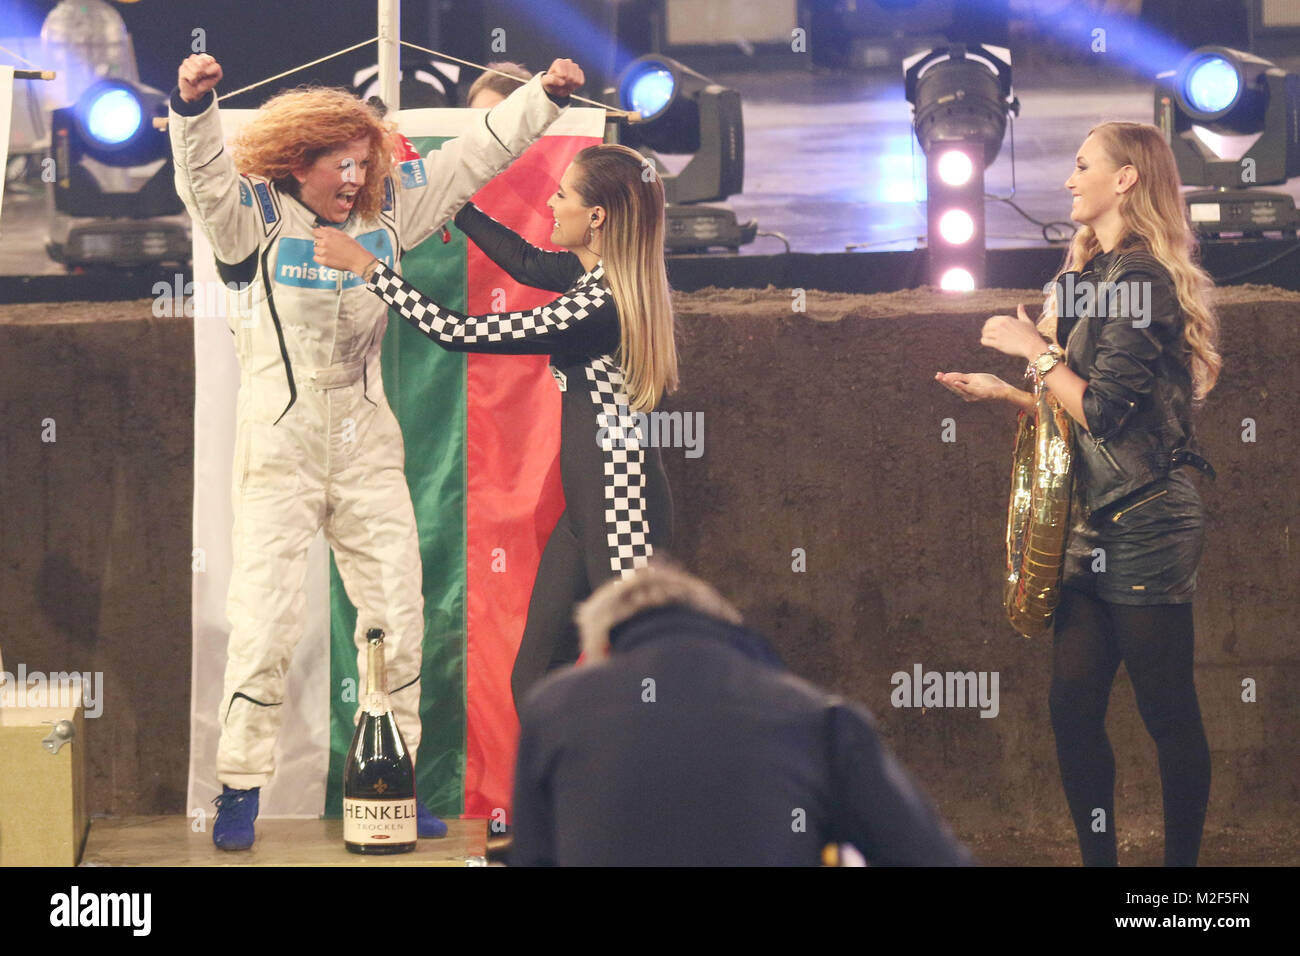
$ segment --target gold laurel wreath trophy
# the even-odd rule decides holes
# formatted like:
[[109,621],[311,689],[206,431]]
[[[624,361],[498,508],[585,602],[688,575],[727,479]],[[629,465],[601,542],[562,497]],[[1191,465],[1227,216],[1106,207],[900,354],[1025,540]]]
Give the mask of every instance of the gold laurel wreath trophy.
[[1073,469],[1072,423],[1067,412],[1039,379],[1034,382],[1036,410],[1020,413],[1014,453],[1007,525],[1007,573],[1004,589],[1004,602],[1011,626],[1026,639],[1046,634],[1058,601],[1067,538],[1070,522]]

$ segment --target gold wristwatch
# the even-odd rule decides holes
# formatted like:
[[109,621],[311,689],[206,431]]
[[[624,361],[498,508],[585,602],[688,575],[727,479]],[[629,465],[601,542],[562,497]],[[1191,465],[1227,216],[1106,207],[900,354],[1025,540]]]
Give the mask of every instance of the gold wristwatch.
[[1063,350],[1055,344],[1049,344],[1044,352],[1028,364],[1025,375],[1039,383],[1042,379],[1065,358]]

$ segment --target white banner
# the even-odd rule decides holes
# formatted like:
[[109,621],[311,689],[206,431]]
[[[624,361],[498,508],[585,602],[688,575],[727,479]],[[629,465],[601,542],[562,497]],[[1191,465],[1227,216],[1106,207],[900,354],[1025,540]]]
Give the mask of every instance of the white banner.
[[12,110],[14,66],[0,66],[0,215],[2,215],[3,204],[4,182],[3,173],[7,169],[8,159],[8,149]]

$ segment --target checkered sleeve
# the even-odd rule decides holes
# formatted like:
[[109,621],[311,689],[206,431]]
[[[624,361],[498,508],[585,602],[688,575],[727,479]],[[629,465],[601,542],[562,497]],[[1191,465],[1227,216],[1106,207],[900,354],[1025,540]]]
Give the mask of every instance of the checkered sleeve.
[[595,325],[618,320],[611,293],[596,281],[582,282],[550,303],[527,311],[468,316],[435,303],[380,262],[366,285],[424,334],[448,350],[518,354],[547,354],[568,349],[591,337]]

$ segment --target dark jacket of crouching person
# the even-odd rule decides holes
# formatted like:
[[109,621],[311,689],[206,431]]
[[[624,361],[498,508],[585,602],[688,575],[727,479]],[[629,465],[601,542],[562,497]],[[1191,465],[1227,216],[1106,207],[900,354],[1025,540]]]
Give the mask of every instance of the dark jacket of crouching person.
[[740,614],[708,585],[670,566],[656,565],[602,586],[576,613],[585,656],[582,664],[550,676],[531,692],[523,705],[514,794],[512,865],[818,865],[827,844],[852,844],[871,865],[959,866],[971,861],[904,770],[882,747],[867,711],[789,674],[763,637],[741,626]]

